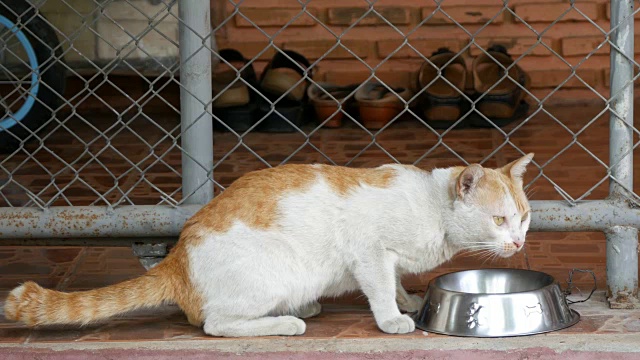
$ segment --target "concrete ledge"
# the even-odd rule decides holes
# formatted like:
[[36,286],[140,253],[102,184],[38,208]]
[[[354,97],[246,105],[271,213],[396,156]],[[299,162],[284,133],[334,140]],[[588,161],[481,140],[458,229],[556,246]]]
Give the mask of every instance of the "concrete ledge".
[[104,342],[21,344],[0,344],[1,359],[32,359],[35,355],[40,359],[86,359],[90,357],[121,359],[142,359],[184,358],[195,359],[219,356],[228,359],[273,359],[285,357],[289,359],[318,359],[330,356],[340,359],[372,358],[381,359],[438,358],[492,360],[519,358],[534,359],[638,359],[640,351],[640,333],[626,334],[556,334],[497,339],[464,339],[453,337],[430,337],[406,339],[400,338],[333,339],[272,338],[213,340]]

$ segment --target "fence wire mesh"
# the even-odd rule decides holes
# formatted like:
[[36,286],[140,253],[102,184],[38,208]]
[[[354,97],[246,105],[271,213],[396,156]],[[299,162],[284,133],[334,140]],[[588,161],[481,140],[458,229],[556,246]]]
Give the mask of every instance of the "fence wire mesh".
[[[358,167],[397,162],[428,168],[475,163],[498,167],[530,151],[537,154],[526,181],[534,199],[563,199],[570,203],[607,197],[609,181],[618,183],[636,197],[632,187],[612,176],[608,148],[609,116],[617,116],[613,106],[621,94],[609,92],[609,52],[620,52],[633,69],[625,86],[634,86],[640,64],[612,41],[619,27],[637,17],[637,11],[610,27],[607,1],[550,2],[555,12],[533,15],[522,2],[494,1],[490,2],[436,1],[424,5],[409,1],[282,2],[212,1],[212,33],[202,36],[200,50],[211,54],[213,70],[213,98],[189,94],[201,104],[202,116],[195,122],[214,119],[214,165],[197,163],[207,174],[217,194],[246,171],[287,163],[318,162]],[[192,32],[177,11],[188,2],[133,0],[105,1],[69,0],[5,0],[0,9],[0,104],[3,108],[0,133],[4,154],[0,162],[0,207],[100,206],[182,204],[192,193],[182,194],[182,157],[198,158],[183,150],[180,120],[180,82],[179,27]],[[638,130],[631,125],[634,152],[640,141]],[[228,50],[236,44],[243,53]]]

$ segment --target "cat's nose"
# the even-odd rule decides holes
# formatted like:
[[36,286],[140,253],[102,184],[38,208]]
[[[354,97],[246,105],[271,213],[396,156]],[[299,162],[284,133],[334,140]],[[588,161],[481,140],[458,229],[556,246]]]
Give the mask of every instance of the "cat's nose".
[[513,243],[517,249],[520,249],[524,244],[524,239],[522,238],[516,238],[512,239]]

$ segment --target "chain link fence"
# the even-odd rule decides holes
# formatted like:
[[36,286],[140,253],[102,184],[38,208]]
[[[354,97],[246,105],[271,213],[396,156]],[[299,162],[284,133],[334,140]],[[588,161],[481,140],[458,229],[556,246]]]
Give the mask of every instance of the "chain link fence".
[[[596,1],[549,2],[551,14],[521,2],[497,1],[488,2],[436,1],[421,5],[414,2],[362,1],[352,7],[350,3],[304,1],[251,3],[247,1],[180,2],[167,0],[4,0],[0,7],[0,137],[3,153],[0,163],[0,234],[4,238],[176,237],[183,222],[203,204],[247,171],[292,162],[317,162],[360,167],[399,162],[427,168],[475,163],[496,167],[532,151],[538,154],[527,177],[527,186],[533,193],[533,230],[607,231],[613,264],[637,260],[638,197],[634,191],[632,155],[638,145],[638,131],[633,125],[633,88],[639,66],[634,57],[634,18],[638,15],[631,1],[600,2]],[[637,287],[637,266],[610,267],[609,285],[613,294]],[[579,22],[589,37],[576,36],[569,24]],[[619,260],[620,252],[636,257]]]

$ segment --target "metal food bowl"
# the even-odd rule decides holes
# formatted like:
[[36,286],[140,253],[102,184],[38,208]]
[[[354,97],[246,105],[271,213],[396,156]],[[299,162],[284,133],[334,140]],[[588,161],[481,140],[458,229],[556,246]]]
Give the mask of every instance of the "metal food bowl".
[[434,279],[429,285],[422,310],[416,315],[416,327],[429,332],[448,335],[471,337],[504,337],[537,334],[559,330],[574,325],[579,321],[580,315],[569,307],[565,295],[553,277],[541,272],[517,269],[483,269],[450,273]]

